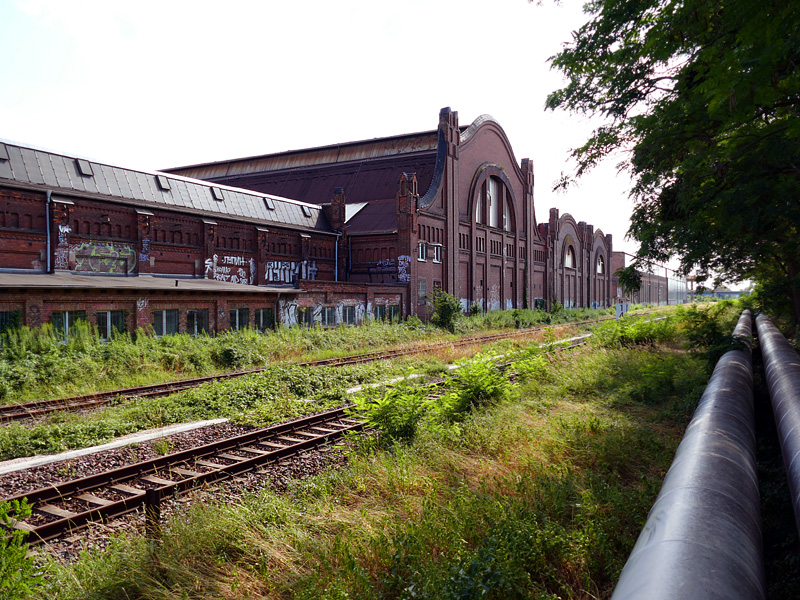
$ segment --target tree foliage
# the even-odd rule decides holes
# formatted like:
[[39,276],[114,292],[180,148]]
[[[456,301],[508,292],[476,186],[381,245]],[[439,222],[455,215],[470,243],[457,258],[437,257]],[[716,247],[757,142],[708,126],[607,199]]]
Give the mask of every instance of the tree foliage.
[[590,20],[573,35],[572,41],[550,61],[567,76],[567,86],[550,94],[546,106],[604,117],[604,122],[581,147],[573,150],[579,176],[613,153],[625,152],[628,159],[620,166],[630,171],[634,183],[631,193],[635,203],[630,235],[641,243],[639,258],[663,261],[678,255],[684,273],[696,268],[700,281],[714,274],[723,280],[753,279],[779,290],[793,305],[796,320],[800,321],[800,123],[798,112],[800,97],[800,1],[788,0],[591,0],[584,5]]

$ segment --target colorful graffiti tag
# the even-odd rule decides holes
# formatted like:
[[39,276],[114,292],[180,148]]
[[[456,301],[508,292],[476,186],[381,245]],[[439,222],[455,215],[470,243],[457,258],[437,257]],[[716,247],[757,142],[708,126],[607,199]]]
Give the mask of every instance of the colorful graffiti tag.
[[[129,244],[119,244],[111,242],[103,242],[89,241],[78,244],[71,244],[69,248],[69,267],[76,272],[84,272],[114,274],[129,274],[136,272],[137,262],[137,252]],[[59,258],[57,253],[56,258],[56,268],[62,268],[57,265]]]

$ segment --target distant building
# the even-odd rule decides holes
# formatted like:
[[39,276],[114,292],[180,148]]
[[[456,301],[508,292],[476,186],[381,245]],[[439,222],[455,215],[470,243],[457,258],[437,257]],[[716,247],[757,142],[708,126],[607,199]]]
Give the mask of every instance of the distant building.
[[622,252],[614,252],[612,258],[612,284],[613,294],[618,301],[624,299],[634,303],[657,305],[669,305],[686,303],[690,298],[686,278],[679,275],[667,267],[657,265],[653,265],[649,271],[638,271],[641,277],[641,287],[639,291],[625,296],[619,286],[618,278],[616,274],[619,269],[626,268],[626,254]]

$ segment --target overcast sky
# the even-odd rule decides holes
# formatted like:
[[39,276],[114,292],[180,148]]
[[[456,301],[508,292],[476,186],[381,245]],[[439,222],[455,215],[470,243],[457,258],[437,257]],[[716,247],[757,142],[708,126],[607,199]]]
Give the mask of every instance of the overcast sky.
[[579,0],[564,0],[562,7],[548,1],[541,7],[524,0],[298,0],[228,1],[139,0],[0,0],[0,137],[132,168],[155,169],[435,129],[440,108],[448,105],[459,112],[460,124],[467,125],[485,112],[498,120],[511,142],[517,159],[534,159],[536,220],[546,221],[553,206],[614,235],[614,249],[634,252],[637,244],[624,240],[632,205],[627,196],[628,178],[617,175],[614,158],[565,194],[554,194],[552,184],[563,170],[569,172],[568,151],[585,140],[593,124],[580,116],[543,111],[547,94],[562,84],[560,73],[550,70],[547,61],[585,20]]

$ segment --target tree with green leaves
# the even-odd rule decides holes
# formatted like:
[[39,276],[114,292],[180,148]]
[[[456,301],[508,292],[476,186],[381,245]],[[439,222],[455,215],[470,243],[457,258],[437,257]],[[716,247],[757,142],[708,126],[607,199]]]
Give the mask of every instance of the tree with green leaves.
[[684,273],[696,270],[700,282],[714,275],[720,282],[753,279],[784,299],[796,322],[800,322],[800,106],[800,1],[788,0],[590,0],[584,8],[590,19],[550,62],[567,76],[566,86],[548,95],[547,107],[603,117],[603,122],[582,146],[572,151],[578,177],[612,154],[625,153],[628,158],[619,166],[630,171],[633,182],[631,193],[635,204],[630,235],[641,243],[637,258],[662,261],[678,256]]

